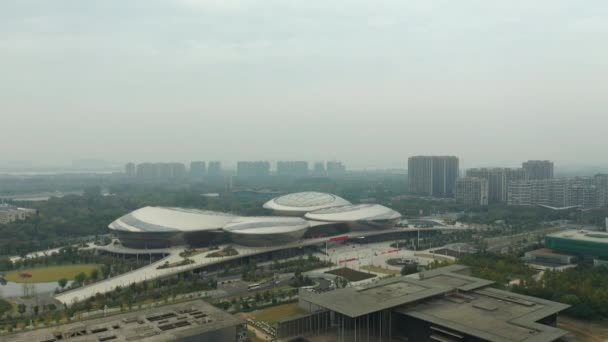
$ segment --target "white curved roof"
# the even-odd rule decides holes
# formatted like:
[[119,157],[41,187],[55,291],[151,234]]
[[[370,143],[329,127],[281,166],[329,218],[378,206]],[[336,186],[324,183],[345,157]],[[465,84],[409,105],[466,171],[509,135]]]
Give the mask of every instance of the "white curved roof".
[[276,211],[305,213],[311,211],[320,209],[351,204],[347,200],[332,194],[316,192],[301,192],[299,193],[293,193],[277,197],[264,204],[264,208]]
[[216,230],[220,229],[228,223],[236,218],[236,216],[225,213],[192,209],[173,208],[167,207],[150,207],[148,206],[134,211],[117,219],[109,225],[110,229],[134,232],[184,232],[208,230]]
[[226,232],[238,234],[273,234],[288,233],[307,229],[310,225],[309,222],[301,218],[293,217],[239,217],[228,224],[222,229]]
[[306,214],[305,218],[316,221],[337,222],[362,221],[389,220],[399,219],[401,214],[387,207],[376,204],[359,204],[357,205],[348,205],[317,210]]

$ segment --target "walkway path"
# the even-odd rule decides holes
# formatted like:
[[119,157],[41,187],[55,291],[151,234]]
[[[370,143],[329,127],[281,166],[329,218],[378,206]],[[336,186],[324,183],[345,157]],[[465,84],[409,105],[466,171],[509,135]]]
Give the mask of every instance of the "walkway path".
[[[92,284],[56,295],[55,298],[62,303],[66,304],[70,304],[90,298],[98,293],[102,294],[110,292],[119,287],[125,287],[132,284],[170,276],[208,266],[259,254],[275,251],[314,245],[322,245],[332,237],[325,237],[321,238],[302,240],[280,246],[262,247],[247,247],[232,245],[239,253],[239,255],[223,257],[213,257],[207,258],[206,255],[216,251],[210,251],[196,255],[189,258],[195,262],[191,264],[161,269],[157,268],[167,262],[172,263],[184,260],[179,254],[183,249],[174,248],[163,251],[169,252],[168,256],[156,262],[138,269]],[[395,229],[384,230],[353,232],[346,234],[351,238],[380,235],[399,232],[416,231],[419,229],[413,228],[393,228]],[[438,227],[434,228],[427,228],[423,230],[460,230],[463,228],[443,227]]]

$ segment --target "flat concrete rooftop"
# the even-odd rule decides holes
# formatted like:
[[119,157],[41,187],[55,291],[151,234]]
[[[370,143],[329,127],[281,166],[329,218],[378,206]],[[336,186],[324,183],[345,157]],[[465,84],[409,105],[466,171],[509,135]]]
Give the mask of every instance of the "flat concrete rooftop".
[[191,302],[157,307],[150,309],[109,316],[104,318],[93,319],[8,335],[0,336],[0,341],[11,342],[44,342],[65,341],[69,342],[110,341],[115,342],[138,341],[143,340],[153,342],[173,341],[184,338],[192,337],[242,324],[243,322],[232,315],[222,311],[203,301],[199,300]]
[[385,279],[365,286],[347,288],[318,294],[300,291],[300,300],[331,311],[354,318],[384,310],[390,310],[394,313],[405,315],[460,332],[464,335],[474,336],[484,340],[496,342],[553,342],[568,332],[536,322],[553,316],[569,307],[568,305],[500,290],[489,287],[494,282],[465,275],[469,267],[458,265],[453,265],[415,275]]
[[551,237],[565,239],[576,240],[581,241],[594,242],[608,245],[608,232],[601,231],[581,230],[568,230],[564,231],[547,235],[547,237]]
[[461,294],[454,294],[435,298],[429,301],[422,302],[410,307],[395,309],[396,312],[458,331],[489,341],[500,342],[524,341],[529,342],[543,342],[554,341],[568,333],[564,331],[544,324],[535,323],[539,320],[557,313],[568,308],[568,305],[544,300],[537,298],[519,295],[491,288],[487,288]]
[[399,277],[384,279],[374,283],[327,292],[316,294],[303,293],[306,301],[353,318],[379,311],[419,301],[431,297],[443,294],[456,289],[467,291],[493,284],[493,282],[456,273],[468,269],[466,266],[453,265],[440,270],[421,273],[424,279],[419,279],[408,277]]

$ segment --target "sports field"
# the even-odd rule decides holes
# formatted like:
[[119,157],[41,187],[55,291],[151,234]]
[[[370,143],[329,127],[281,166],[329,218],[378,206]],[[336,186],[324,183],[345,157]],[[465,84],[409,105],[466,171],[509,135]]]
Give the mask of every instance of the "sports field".
[[[81,272],[85,274],[89,277],[92,271],[95,269],[99,270],[100,265],[90,264],[84,264],[80,265],[69,265],[53,266],[38,268],[27,269],[16,271],[12,271],[5,273],[5,280],[20,283],[37,283],[58,281],[63,278],[68,280],[72,280]],[[27,277],[26,275],[31,275],[31,277]]]

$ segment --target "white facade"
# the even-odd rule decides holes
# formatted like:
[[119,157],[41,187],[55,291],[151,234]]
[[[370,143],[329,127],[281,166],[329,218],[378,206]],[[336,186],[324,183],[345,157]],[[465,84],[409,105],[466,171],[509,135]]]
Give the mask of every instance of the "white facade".
[[316,192],[299,192],[277,197],[265,203],[263,207],[270,210],[279,215],[298,216],[303,216],[307,213],[316,210],[333,207],[348,205],[352,203],[338,196],[332,194]]

